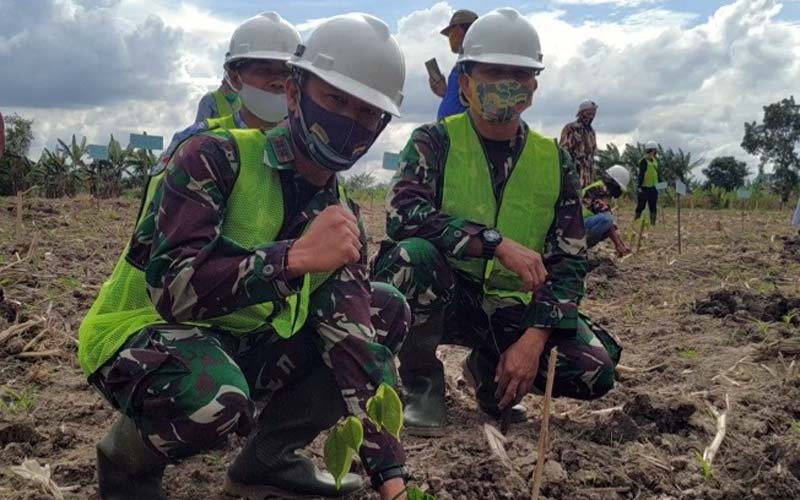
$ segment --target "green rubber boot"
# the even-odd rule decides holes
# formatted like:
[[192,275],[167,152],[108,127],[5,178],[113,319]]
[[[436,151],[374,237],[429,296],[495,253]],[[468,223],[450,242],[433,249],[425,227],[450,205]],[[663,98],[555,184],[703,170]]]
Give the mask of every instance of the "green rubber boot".
[[436,358],[436,349],[441,339],[443,331],[443,314],[438,314],[430,318],[426,323],[412,327],[398,355],[400,363],[399,372],[402,381],[404,396],[404,428],[410,434],[420,436],[440,436],[444,434],[446,425],[445,383],[443,363]]
[[[495,393],[497,389],[497,385],[494,379],[497,363],[479,349],[473,349],[462,365],[464,377],[474,387],[478,405],[482,412],[495,419],[500,419],[501,413]],[[526,408],[523,404],[516,404],[511,409],[511,422],[522,422],[527,419]]]
[[133,421],[125,415],[120,415],[108,433],[97,445],[97,467],[100,497],[103,500],[167,500],[161,485],[164,471],[169,460],[149,449],[143,442]]
[[334,425],[345,412],[346,408],[339,389],[331,372],[321,361],[299,381],[288,385],[275,394],[259,416],[257,428],[229,468],[224,488],[225,492],[252,500],[261,500],[265,498],[335,498],[348,495],[363,488],[361,477],[349,473],[342,481],[341,488],[337,489],[332,475],[322,471],[308,458],[296,452],[309,444],[323,431]]

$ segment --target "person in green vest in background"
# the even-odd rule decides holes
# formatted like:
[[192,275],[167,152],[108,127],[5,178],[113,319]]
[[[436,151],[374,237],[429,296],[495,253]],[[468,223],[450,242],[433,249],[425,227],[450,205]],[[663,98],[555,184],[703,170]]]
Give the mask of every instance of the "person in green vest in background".
[[653,141],[648,141],[645,146],[645,155],[638,164],[637,188],[638,198],[634,219],[638,221],[646,205],[649,210],[650,222],[653,227],[656,223],[657,217],[658,191],[656,186],[661,180],[657,156],[658,150],[658,145]]
[[286,117],[287,107],[284,85],[290,73],[287,63],[301,41],[301,36],[294,26],[274,12],[265,12],[243,22],[235,31],[232,37],[225,64],[226,78],[241,100],[241,104],[227,114],[196,121],[193,125],[175,134],[159,160],[160,169],[167,165],[178,145],[193,135],[216,128],[269,130]]
[[469,111],[417,128],[401,153],[400,169],[394,178],[388,200],[387,235],[373,264],[373,278],[396,286],[407,297],[414,322],[398,358],[405,396],[405,427],[410,433],[441,436],[446,424],[444,369],[435,352],[439,344],[461,344],[471,348],[464,374],[475,382],[477,402],[484,413],[498,418],[506,409],[513,418],[524,418],[524,407],[515,406],[527,392],[544,389],[550,347],[559,347],[554,395],[583,399],[599,398],[614,386],[614,370],[622,349],[607,332],[579,312],[587,268],[586,243],[577,173],[555,140],[533,132],[520,116],[531,105],[539,74],[544,68],[538,35],[532,24],[512,8],[500,8],[477,19],[465,36],[463,52],[457,61],[461,66],[460,88],[469,101]]
[[587,238],[587,245],[590,249],[606,239],[610,239],[614,245],[617,254],[621,257],[630,253],[631,249],[622,238],[610,208],[610,202],[612,198],[619,198],[626,189],[630,180],[630,173],[624,166],[614,165],[602,174],[602,179],[592,183],[582,189],[581,194],[583,205],[583,215]]
[[[221,116],[225,116],[232,115],[235,110],[238,110],[241,104],[237,94],[228,82],[228,77],[226,70],[222,81],[216,90],[206,93],[199,102],[195,119],[195,123],[204,121],[210,118],[217,118]],[[229,58],[227,52],[225,58]]]
[[[230,435],[250,436],[226,474],[225,492],[245,498],[334,497],[349,495],[363,486],[359,476],[349,473],[338,489],[332,476],[319,470],[312,461],[297,452],[345,415],[356,416],[364,425],[361,461],[381,499],[402,498],[406,475],[403,445],[384,428],[379,430],[366,416],[366,402],[382,383],[397,385],[395,358],[410,323],[410,311],[402,294],[388,284],[369,282],[366,239],[358,206],[348,198],[337,174],[348,169],[367,152],[394,115],[398,116],[405,76],[404,55],[385,22],[363,13],[336,16],[319,25],[288,63],[292,74],[286,82],[288,118],[266,133],[259,129],[215,128],[192,136],[180,144],[146,198],[132,238],[80,327],[79,361],[89,381],[121,415],[97,447],[99,490],[102,499],[165,499],[162,477],[166,465],[224,444]],[[242,104],[258,109],[271,107],[271,97],[256,92]],[[256,419],[255,400],[266,403]]]

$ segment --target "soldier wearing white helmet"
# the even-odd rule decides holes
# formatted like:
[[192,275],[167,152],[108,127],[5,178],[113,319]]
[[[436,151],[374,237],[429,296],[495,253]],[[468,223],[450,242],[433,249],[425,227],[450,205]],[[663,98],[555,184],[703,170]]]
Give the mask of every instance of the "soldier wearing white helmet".
[[624,166],[614,165],[604,172],[601,179],[583,188],[581,192],[583,203],[583,214],[587,237],[587,244],[590,249],[605,239],[610,239],[615,246],[617,254],[621,257],[630,253],[630,248],[621,236],[611,211],[610,200],[614,198],[619,198],[626,189],[630,180],[630,173]]
[[214,129],[244,128],[270,130],[287,116],[287,103],[284,85],[289,75],[288,61],[301,41],[300,33],[290,23],[274,12],[265,12],[243,22],[232,35],[224,66],[225,70],[225,84],[236,98],[234,107],[225,108],[222,101],[230,99],[230,94],[222,100],[215,94],[217,114],[201,117],[200,112],[193,125],[175,134],[159,160],[159,164],[153,173],[157,173],[165,167],[179,145],[194,135]]
[[593,100],[585,100],[579,105],[575,121],[568,123],[562,130],[560,138],[560,144],[570,155],[580,178],[581,183],[584,187],[594,182],[594,158],[597,152],[596,135],[592,126],[598,107]]
[[492,416],[515,415],[514,405],[533,388],[544,389],[547,351],[557,345],[560,359],[554,394],[582,399],[599,398],[614,386],[614,368],[621,350],[610,335],[578,312],[586,270],[586,246],[578,181],[567,154],[552,140],[532,131],[521,118],[538,86],[537,77],[544,67],[538,34],[530,22],[513,9],[501,8],[481,16],[467,31],[458,61],[462,68],[459,85],[469,104],[469,110],[416,129],[400,156],[400,170],[393,180],[387,220],[387,236],[373,265],[374,278],[397,286],[405,294],[413,313],[413,324],[399,357],[405,396],[405,423],[407,431],[425,435],[441,435],[446,423],[444,371],[435,351],[439,343],[457,343],[473,348],[466,365],[467,375],[475,381],[479,409]]
[[[250,437],[229,469],[224,490],[248,499],[346,496],[363,487],[359,476],[349,473],[340,485],[297,452],[345,415],[365,418],[367,401],[382,383],[397,384],[394,357],[407,332],[410,314],[403,296],[390,285],[368,282],[366,238],[357,205],[349,199],[336,173],[348,169],[367,152],[401,104],[405,73],[403,53],[384,22],[363,13],[333,17],[319,26],[291,58],[292,76],[287,82],[289,117],[265,133],[259,128],[216,127],[193,135],[182,143],[147,194],[133,237],[81,326],[79,359],[90,382],[123,414],[97,448],[101,498],[121,500],[166,498],[160,483],[165,465],[215,447],[234,434]],[[267,94],[282,95],[269,84],[290,44],[275,52],[244,43],[232,45],[228,61],[232,83],[239,91],[245,108],[262,122],[273,122],[284,114]],[[395,437],[365,420],[361,460],[382,500],[402,497],[406,473],[403,447]],[[255,400],[267,401],[256,422]]]
[[653,141],[648,141],[645,145],[645,155],[640,161],[638,165],[637,188],[638,199],[635,214],[635,220],[639,219],[647,204],[649,211],[650,223],[654,226],[657,220],[658,191],[656,185],[661,181],[661,177],[657,155],[658,153],[658,144]]

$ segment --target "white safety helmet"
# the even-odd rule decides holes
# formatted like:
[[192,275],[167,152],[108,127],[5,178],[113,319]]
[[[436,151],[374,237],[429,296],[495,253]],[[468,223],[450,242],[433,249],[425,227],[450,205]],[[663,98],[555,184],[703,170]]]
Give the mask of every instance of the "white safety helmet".
[[231,38],[229,50],[226,55],[225,66],[226,70],[234,62],[245,59],[254,59],[287,61],[295,51],[301,42],[301,36],[294,26],[274,12],[264,12],[243,22],[234,32]]
[[620,187],[622,191],[626,191],[628,185],[630,181],[630,173],[624,166],[620,165],[614,165],[606,170],[606,174],[614,180]]
[[542,63],[543,58],[538,33],[532,24],[514,9],[505,7],[494,10],[480,17],[471,25],[464,38],[462,54],[458,58],[458,63],[473,62],[508,65],[542,70],[546,67]]
[[648,141],[645,145],[645,151],[654,150],[658,150],[658,146],[656,142],[654,141]]
[[323,23],[313,31],[305,44],[298,47],[297,53],[287,63],[292,67],[308,71],[333,86],[391,115],[400,116],[399,108],[403,100],[403,88],[405,77],[405,60],[399,45],[384,22],[373,16],[362,13],[352,13],[334,17]]

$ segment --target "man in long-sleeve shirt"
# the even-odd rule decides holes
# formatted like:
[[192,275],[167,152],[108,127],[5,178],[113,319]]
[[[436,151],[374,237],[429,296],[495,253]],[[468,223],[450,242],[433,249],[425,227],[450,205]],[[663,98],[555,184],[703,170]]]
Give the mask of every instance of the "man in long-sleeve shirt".
[[[384,22],[363,13],[330,18],[312,33],[306,46],[291,56],[292,77],[286,82],[289,119],[269,131],[216,128],[190,137],[173,153],[164,171],[155,173],[132,239],[81,326],[79,358],[89,380],[123,415],[98,446],[98,473],[102,498],[165,498],[160,482],[165,464],[217,446],[233,433],[250,437],[228,471],[225,491],[246,498],[273,496],[339,497],[360,489],[362,480],[351,474],[338,487],[331,476],[318,470],[312,461],[296,453],[347,413],[362,421],[365,437],[359,452],[371,482],[383,500],[398,498],[404,487],[404,450],[396,438],[367,419],[366,402],[381,384],[397,384],[394,359],[407,330],[411,315],[403,296],[389,285],[368,281],[366,240],[357,205],[348,199],[335,174],[351,167],[369,148],[398,110],[404,78],[403,55]],[[343,64],[334,72],[320,72],[314,63],[323,52]],[[377,79],[368,61],[381,61],[384,71]],[[267,401],[256,421],[255,400]],[[342,34],[355,34],[358,52]]]
[[[405,294],[413,313],[413,324],[400,355],[400,372],[406,396],[405,426],[411,432],[438,436],[445,426],[444,385],[443,369],[434,352],[439,343],[457,343],[473,348],[467,363],[467,373],[476,383],[477,402],[483,411],[497,417],[533,388],[544,388],[547,351],[557,345],[559,354],[554,395],[588,399],[600,397],[614,385],[614,366],[621,350],[611,336],[579,313],[586,271],[586,244],[577,177],[568,157],[555,142],[531,131],[519,115],[529,105],[541,66],[538,37],[532,26],[513,9],[499,9],[477,20],[468,33],[460,63],[465,74],[460,84],[470,101],[470,111],[415,130],[403,151],[388,200],[387,239],[373,265],[374,278],[394,285]],[[491,45],[491,31],[525,34],[522,40],[509,40],[510,47]],[[470,55],[472,46],[481,47],[493,60]]]

